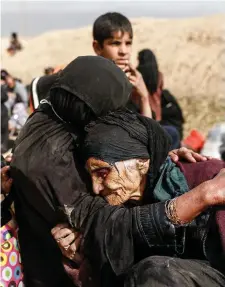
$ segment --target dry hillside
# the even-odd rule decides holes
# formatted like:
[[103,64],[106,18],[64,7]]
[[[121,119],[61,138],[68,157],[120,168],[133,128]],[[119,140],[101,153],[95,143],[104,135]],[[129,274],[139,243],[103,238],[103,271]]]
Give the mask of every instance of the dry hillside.
[[[205,133],[212,124],[225,119],[225,15],[218,15],[209,17],[189,19],[177,19],[173,20],[161,19],[151,19],[141,18],[132,20],[134,31],[134,39],[133,56],[132,61],[136,64],[136,56],[138,51],[144,48],[150,48],[156,53],[161,71],[164,73],[166,87],[171,90],[178,99],[183,108],[186,121],[185,129],[186,133],[192,128],[196,128]],[[91,27],[87,27],[80,29],[49,32],[25,41],[25,49],[14,57],[9,58],[3,49],[2,54],[2,66],[18,77],[21,77],[27,84],[34,77],[42,74],[44,67],[51,65],[55,66],[61,64],[66,64],[79,55],[93,54],[92,43]]]

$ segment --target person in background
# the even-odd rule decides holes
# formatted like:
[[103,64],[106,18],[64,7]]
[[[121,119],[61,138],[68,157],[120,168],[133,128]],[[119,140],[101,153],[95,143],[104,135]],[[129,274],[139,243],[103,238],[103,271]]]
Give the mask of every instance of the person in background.
[[8,127],[8,121],[9,119],[7,106],[6,108],[5,104],[8,100],[8,96],[6,91],[6,87],[3,85],[1,85],[1,154],[6,153],[4,152],[8,151],[9,134]]
[[14,78],[5,70],[1,70],[1,80],[5,83],[7,91],[9,98],[7,103],[6,104],[9,110],[10,111],[13,107],[15,103],[20,102],[22,102],[27,108],[28,100],[28,94],[25,86],[21,82]]
[[222,142],[220,148],[221,159],[224,161],[225,161],[225,132],[223,132],[222,137]]
[[[142,76],[137,69],[135,69],[131,63],[131,59],[133,36],[132,26],[129,20],[124,15],[114,12],[112,13],[107,13],[98,17],[93,24],[93,48],[96,55],[101,56],[107,59],[114,61],[118,67],[119,67],[127,74],[128,78],[133,86],[133,91],[127,106],[130,109],[148,117],[152,118],[152,112],[149,100],[149,93],[143,80]],[[32,82],[30,92],[31,93],[30,102],[31,111],[34,111],[38,106],[41,100],[46,98],[49,90],[57,77],[57,74],[56,74],[35,78]],[[54,70],[54,73],[60,72],[61,68]]]
[[[1,84],[6,84],[5,80],[6,76],[10,75],[9,74],[7,70],[3,69],[1,69]],[[22,83],[22,80],[20,78],[14,77],[13,76],[14,80],[15,80],[21,83]]]
[[48,67],[44,69],[44,75],[52,75],[54,72],[54,68],[52,67]]
[[139,52],[138,57],[139,64],[137,68],[142,75],[143,78],[149,92],[149,99],[153,113],[153,118],[160,123],[167,132],[168,132],[172,139],[172,149],[180,147],[180,142],[182,135],[182,129],[180,125],[184,124],[183,123],[183,118],[181,110],[179,106],[174,98],[171,94],[168,97],[168,92],[163,93],[163,78],[162,73],[159,72],[157,60],[153,52],[149,49],[145,49]]
[[133,86],[133,91],[130,100],[128,104],[128,108],[132,110],[139,111],[143,115],[152,118],[152,113],[149,101],[149,93],[144,82],[141,74],[134,67],[131,63],[131,58],[133,39],[133,31],[131,23],[128,18],[119,13],[113,12],[111,13],[107,13],[98,17],[95,21],[93,25],[93,48],[97,56],[101,56],[107,59],[112,60],[125,72],[130,82]]
[[3,69],[1,69],[1,85],[5,85],[6,84],[5,79],[6,77],[9,73],[8,74],[7,70]]
[[159,94],[161,91],[161,100],[162,118],[160,122],[163,125],[171,126],[175,127],[178,131],[181,141],[183,138],[183,129],[184,119],[181,107],[180,106],[176,99],[171,93],[168,89],[164,89],[164,82],[163,75],[160,71],[159,74]]
[[22,46],[19,40],[18,41],[18,37],[17,33],[13,32],[11,35],[10,44],[7,50],[8,53],[12,56],[16,54],[16,52],[22,50]]
[[28,117],[27,107],[28,101],[28,93],[26,88],[21,81],[12,77],[6,70],[1,70],[1,80],[3,81],[5,89],[6,89],[7,96],[7,100],[5,103],[6,108],[7,106],[9,117],[9,125],[10,135],[12,136],[16,135],[24,124]]

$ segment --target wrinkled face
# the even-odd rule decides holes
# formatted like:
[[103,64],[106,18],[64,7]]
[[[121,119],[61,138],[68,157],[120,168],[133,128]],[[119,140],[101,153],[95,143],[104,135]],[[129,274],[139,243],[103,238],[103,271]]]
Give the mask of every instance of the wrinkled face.
[[130,199],[137,200],[141,200],[145,188],[146,182],[146,174],[148,170],[149,166],[149,160],[143,160],[133,159],[124,161],[116,162],[113,166],[103,161],[93,158],[89,158],[87,162],[87,168],[91,176],[92,180],[93,189],[94,193],[103,196],[107,200],[109,204],[114,205],[118,205],[123,203]]
[[123,69],[130,61],[131,54],[132,50],[132,40],[128,32],[123,33],[120,31],[118,31],[113,33],[112,38],[106,39],[103,44],[103,46],[99,45],[99,43],[95,41],[93,43],[93,47],[97,55],[114,61],[119,67]]

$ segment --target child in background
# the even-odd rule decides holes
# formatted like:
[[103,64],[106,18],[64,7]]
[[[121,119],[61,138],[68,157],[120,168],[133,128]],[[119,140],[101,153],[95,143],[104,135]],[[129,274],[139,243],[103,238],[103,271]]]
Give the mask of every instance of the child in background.
[[112,13],[107,13],[98,17],[95,21],[93,27],[93,48],[96,54],[105,58],[112,60],[127,74],[128,78],[133,86],[133,92],[128,107],[132,110],[139,111],[143,115],[151,118],[152,114],[151,107],[149,101],[149,93],[144,82],[141,74],[135,69],[131,63],[131,58],[133,38],[133,33],[132,26],[129,20],[123,15],[119,13],[114,12]]

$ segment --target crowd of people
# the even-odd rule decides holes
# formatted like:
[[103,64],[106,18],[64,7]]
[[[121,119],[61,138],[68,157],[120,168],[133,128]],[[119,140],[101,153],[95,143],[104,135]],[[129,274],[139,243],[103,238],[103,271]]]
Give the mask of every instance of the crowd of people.
[[5,70],[1,70],[2,116],[2,129],[1,154],[9,149],[9,132],[16,136],[11,157],[2,160],[1,170],[3,201],[2,223],[6,223],[11,219],[10,204],[14,204],[22,267],[17,279],[2,277],[6,286],[48,287],[63,286],[93,287],[98,286],[169,286],[173,287],[188,286],[225,286],[225,166],[223,145],[217,146],[219,160],[201,155],[185,147],[183,141],[184,116],[178,102],[169,90],[164,87],[164,77],[153,51],[145,49],[138,53],[138,64],[135,68],[131,63],[133,32],[131,23],[124,15],[114,12],[98,16],[93,25],[93,46],[96,56],[81,56],[71,61],[66,67],[46,68],[43,76],[33,79],[28,89]]
[[29,100],[28,92],[26,88],[23,84],[20,79],[16,79],[5,70],[1,70],[1,153],[4,153],[8,151],[10,147],[10,143],[9,140],[11,136],[17,135],[20,130],[25,123],[28,117],[28,113],[27,109]]

